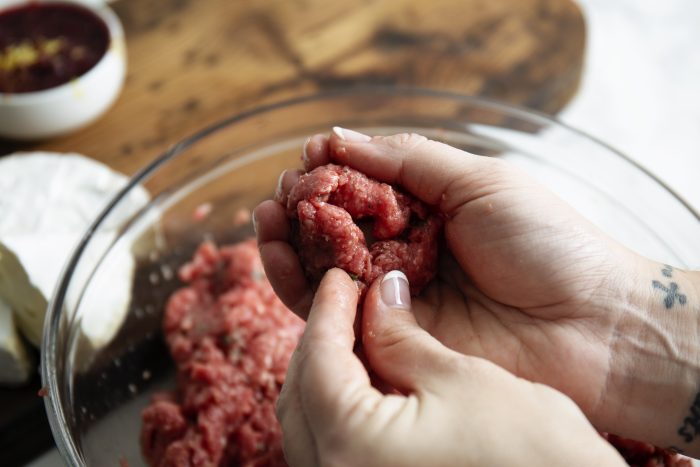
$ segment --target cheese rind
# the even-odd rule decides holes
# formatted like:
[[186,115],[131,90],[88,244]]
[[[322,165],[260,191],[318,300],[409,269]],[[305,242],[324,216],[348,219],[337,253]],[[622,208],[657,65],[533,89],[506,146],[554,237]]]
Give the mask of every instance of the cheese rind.
[[14,310],[18,326],[29,341],[36,346],[40,345],[42,334],[44,317],[47,306],[47,301],[41,291],[32,284],[24,268],[15,254],[0,242],[0,300],[4,300],[5,305]]
[[[108,234],[96,234],[91,241],[94,248],[84,251],[81,261],[85,267],[75,272],[75,281],[88,284],[79,297],[69,289],[65,304],[69,309],[76,310],[80,322],[82,334],[86,337],[93,349],[98,349],[109,343],[119,329],[129,309],[135,264],[128,242],[118,242],[112,246],[113,236]],[[109,248],[107,256],[96,256],[92,252],[103,252]],[[90,272],[90,277],[83,276]]]
[[17,385],[27,382],[30,378],[33,365],[32,359],[25,346],[15,326],[14,317],[9,305],[0,300],[0,384],[7,385]]

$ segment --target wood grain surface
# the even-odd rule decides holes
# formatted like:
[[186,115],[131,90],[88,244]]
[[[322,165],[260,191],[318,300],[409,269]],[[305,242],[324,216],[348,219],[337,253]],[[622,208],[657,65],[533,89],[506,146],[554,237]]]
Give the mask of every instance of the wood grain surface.
[[315,0],[232,1],[228,0],[120,0],[112,5],[125,27],[129,65],[125,88],[115,106],[98,122],[71,135],[35,144],[0,142],[0,155],[19,150],[79,151],[130,175],[176,141],[220,119],[262,103],[333,88],[370,84],[411,85],[451,90],[466,94],[487,96],[554,113],[572,97],[580,80],[585,40],[585,28],[581,12],[571,0],[354,0],[338,2]]

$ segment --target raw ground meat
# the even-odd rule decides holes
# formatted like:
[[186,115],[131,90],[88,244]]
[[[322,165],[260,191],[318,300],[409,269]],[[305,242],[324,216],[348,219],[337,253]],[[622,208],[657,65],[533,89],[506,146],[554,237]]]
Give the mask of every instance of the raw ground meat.
[[303,330],[303,322],[289,311],[276,296],[264,275],[255,241],[251,240],[218,249],[211,243],[201,244],[192,261],[179,269],[180,278],[188,284],[174,293],[168,301],[163,321],[165,339],[177,366],[177,392],[156,394],[142,414],[141,444],[144,456],[151,466],[285,466],[281,445],[281,429],[275,417],[274,406],[286,373],[288,362]]
[[601,433],[602,436],[615,447],[629,465],[633,467],[692,467],[692,462],[687,458],[671,451],[660,448],[648,443],[623,438],[613,434]]
[[[402,270],[409,279],[412,295],[418,295],[437,273],[438,245],[443,223],[441,216],[431,212],[425,204],[387,184],[376,181],[349,167],[328,164],[303,175],[289,193],[286,209],[289,218],[297,221],[293,242],[308,277],[315,287],[325,272],[332,267],[342,268],[359,282],[361,294],[379,276],[394,269]],[[363,219],[372,219],[372,227],[362,231]]]

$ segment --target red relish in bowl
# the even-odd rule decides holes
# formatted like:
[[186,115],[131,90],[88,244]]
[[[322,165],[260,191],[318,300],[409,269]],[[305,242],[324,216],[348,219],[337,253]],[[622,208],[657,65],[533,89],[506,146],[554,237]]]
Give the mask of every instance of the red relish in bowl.
[[86,8],[78,5],[66,3],[42,3],[32,2],[0,11],[0,93],[24,93],[43,90],[58,86],[82,75],[95,66],[106,52],[110,42],[108,29],[103,20]]

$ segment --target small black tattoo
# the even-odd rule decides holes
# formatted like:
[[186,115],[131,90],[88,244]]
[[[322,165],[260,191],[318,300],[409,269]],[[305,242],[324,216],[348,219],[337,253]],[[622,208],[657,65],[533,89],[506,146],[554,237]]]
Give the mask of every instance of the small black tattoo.
[[683,449],[679,448],[676,446],[669,446],[667,449],[667,450],[678,454],[683,454],[685,451]]
[[666,293],[664,300],[665,307],[668,309],[672,308],[676,300],[677,300],[679,304],[683,305],[686,303],[687,299],[686,295],[679,293],[678,288],[678,284],[674,282],[671,282],[668,287],[664,285],[659,281],[653,280],[652,283],[653,287],[661,290]]
[[665,264],[664,267],[661,272],[666,277],[672,277],[673,269],[673,267],[669,265]]
[[700,393],[698,393],[695,398],[690,408],[688,416],[683,421],[683,423],[677,432],[683,439],[687,443],[691,442],[694,438],[700,434]]

